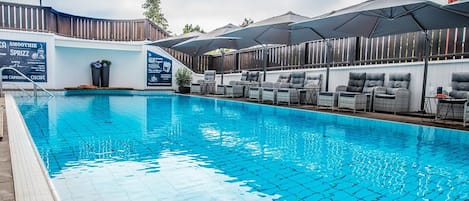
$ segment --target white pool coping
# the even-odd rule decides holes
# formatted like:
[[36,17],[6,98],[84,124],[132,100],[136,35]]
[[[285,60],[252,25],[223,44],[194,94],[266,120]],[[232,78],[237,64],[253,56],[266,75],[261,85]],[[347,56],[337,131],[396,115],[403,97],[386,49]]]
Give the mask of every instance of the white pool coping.
[[61,201],[54,187],[42,160],[40,157],[36,147],[32,140],[28,129],[12,95],[6,93],[5,100],[6,112],[10,149],[13,177],[16,201]]

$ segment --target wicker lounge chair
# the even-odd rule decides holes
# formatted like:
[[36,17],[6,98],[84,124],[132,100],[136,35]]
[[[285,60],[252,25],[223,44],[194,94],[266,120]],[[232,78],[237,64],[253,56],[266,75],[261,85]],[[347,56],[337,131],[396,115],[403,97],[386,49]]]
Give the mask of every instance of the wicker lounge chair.
[[289,83],[291,78],[291,74],[281,74],[271,88],[265,87],[262,88],[261,97],[261,102],[267,101],[271,101],[274,105],[276,102],[276,96],[277,90],[278,88],[289,87]]
[[282,102],[288,103],[289,106],[292,103],[299,103],[300,99],[298,90],[303,88],[304,86],[306,74],[305,72],[293,72],[291,75],[290,83],[289,88],[280,88],[277,90],[276,99],[276,103],[278,104]]
[[365,73],[349,73],[349,79],[348,86],[338,86],[335,92],[338,92],[338,109],[344,108],[353,110],[354,113],[357,110],[362,110],[366,111],[367,95],[363,93],[365,86],[367,74]]
[[376,87],[373,102],[373,111],[378,111],[391,112],[395,114],[401,112],[409,112],[410,91],[408,89],[410,84],[411,76],[409,72],[405,74],[390,74],[389,79],[388,88],[380,87]]
[[469,96],[469,73],[466,72],[462,73],[452,73],[452,81],[451,85],[453,90],[449,93],[449,97],[445,99],[439,99],[437,107],[437,118],[443,119],[447,119],[464,120],[464,125],[466,121],[464,114],[468,106],[468,102],[467,100]]
[[[337,87],[336,88],[336,92],[320,92],[318,96],[318,104],[317,102],[318,107],[323,106],[329,107],[333,110],[336,105],[338,105],[338,98],[339,94],[350,94],[353,98],[356,94],[360,94],[363,90],[364,85],[366,77],[366,73],[355,73],[351,72],[349,75],[349,79],[348,86],[341,85]],[[359,98],[361,102],[358,103],[363,104],[363,97],[360,96]],[[343,108],[344,107],[346,103],[344,101],[342,104]],[[365,108],[366,106],[366,95],[364,99],[365,103]]]
[[242,96],[244,92],[243,91],[244,87],[241,87],[245,81],[246,82],[248,79],[249,73],[248,71],[244,71],[241,73],[241,77],[240,81],[230,81],[228,85],[220,85],[217,87],[220,92],[218,92],[216,93],[222,95],[226,95],[230,97],[238,97]]
[[[305,79],[304,86],[304,88],[300,90],[300,99],[300,103],[303,99],[305,104],[313,104],[313,105],[317,104],[317,93],[321,91],[322,81],[322,74],[317,74],[319,75],[307,75]],[[301,96],[305,96],[303,97],[301,97]]]
[[[355,112],[362,109],[366,111],[367,106],[371,106],[374,89],[378,87],[382,87],[384,84],[385,73],[366,73],[364,85],[361,93],[359,92],[351,93],[347,92],[338,94],[338,108],[344,108],[351,109]],[[371,111],[370,107],[367,108]]]
[[204,73],[204,80],[199,80],[195,83],[192,83],[191,86],[191,93],[199,93],[201,94],[210,93],[214,94],[215,92],[215,83],[216,71],[214,70],[206,70]]

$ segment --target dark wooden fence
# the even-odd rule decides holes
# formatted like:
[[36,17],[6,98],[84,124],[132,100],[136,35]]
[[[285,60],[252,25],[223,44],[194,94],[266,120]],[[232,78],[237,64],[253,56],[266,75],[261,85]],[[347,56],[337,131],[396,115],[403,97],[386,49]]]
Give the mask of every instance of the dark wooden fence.
[[68,37],[96,40],[123,41],[133,41],[156,40],[168,37],[168,33],[147,19],[129,20],[114,20],[91,18],[72,15],[60,12],[48,7],[43,7],[19,4],[0,2],[0,29],[9,29],[39,32],[49,32]]
[[[424,57],[425,38],[425,34],[421,32],[410,33],[373,38],[353,38],[333,39],[329,41],[329,48],[332,48],[332,53],[327,56],[328,41],[324,40],[313,41],[297,45],[285,46],[272,46],[267,49],[268,53],[268,65],[267,70],[279,70],[309,68],[338,67],[344,66],[399,63],[423,61]],[[430,56],[430,60],[439,60],[460,59],[469,57],[469,30],[466,28],[457,28],[453,29],[434,30],[429,32],[431,47],[429,52]],[[227,53],[224,60],[224,67],[225,73],[239,72],[243,70],[261,70],[263,66],[263,48],[255,49]],[[213,61],[213,66],[209,66],[208,69],[215,69],[221,73],[221,56],[212,57]]]

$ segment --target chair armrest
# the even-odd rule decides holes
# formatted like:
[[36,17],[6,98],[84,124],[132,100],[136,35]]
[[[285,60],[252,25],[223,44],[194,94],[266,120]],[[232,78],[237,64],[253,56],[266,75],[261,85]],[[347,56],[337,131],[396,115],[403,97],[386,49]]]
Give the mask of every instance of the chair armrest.
[[408,96],[410,95],[410,91],[409,90],[404,88],[399,88],[401,89],[397,89],[395,93],[396,97],[403,96]]
[[386,88],[384,87],[378,87],[374,88],[374,94],[386,94]]
[[347,91],[347,86],[343,85],[340,85],[336,87],[336,92],[343,92]]

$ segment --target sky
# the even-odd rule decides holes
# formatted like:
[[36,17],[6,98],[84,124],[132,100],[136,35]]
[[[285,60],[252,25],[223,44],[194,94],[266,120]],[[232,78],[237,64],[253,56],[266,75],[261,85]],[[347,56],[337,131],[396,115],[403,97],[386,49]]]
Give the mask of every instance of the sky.
[[[365,1],[363,0],[161,0],[162,11],[169,24],[169,29],[172,33],[177,35],[182,33],[183,27],[187,24],[199,25],[203,30],[207,32],[230,23],[237,25],[241,24],[244,18],[250,18],[256,22],[270,17],[280,15],[289,11],[309,17],[314,17],[335,10]],[[59,11],[75,15],[100,18],[117,19],[139,19],[143,18],[143,10],[141,6],[145,0],[42,0],[43,6],[50,6]],[[39,0],[5,0],[18,3],[39,4]],[[443,4],[446,0],[434,0]]]

